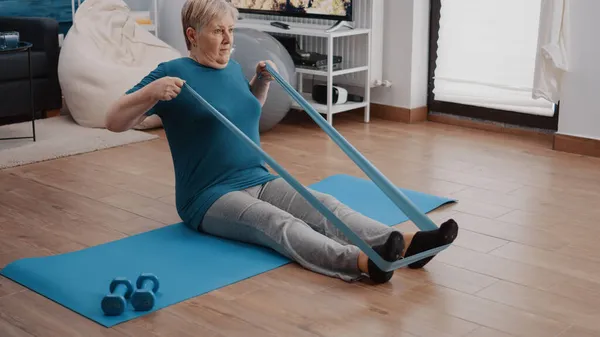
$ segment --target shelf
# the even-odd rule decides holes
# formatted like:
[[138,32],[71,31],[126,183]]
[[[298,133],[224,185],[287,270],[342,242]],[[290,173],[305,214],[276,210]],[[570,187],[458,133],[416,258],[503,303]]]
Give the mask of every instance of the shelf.
[[[242,18],[237,21],[236,28],[243,29],[245,28],[274,34],[319,37],[326,38],[330,48],[334,42],[333,39],[338,37],[357,36],[364,35],[367,40],[370,39],[371,28],[350,28],[345,26],[341,26],[333,31],[327,32],[332,26],[293,22],[284,21],[290,29],[284,29],[271,25],[271,23],[278,20],[264,20],[256,19]],[[369,94],[370,86],[366,85],[364,95],[366,101],[360,102],[349,102],[342,104],[332,104],[331,108],[328,108],[327,104],[321,104],[314,101],[311,93],[302,93],[303,98],[320,114],[327,115],[327,122],[333,126],[333,115],[347,111],[364,108],[364,122],[370,122],[370,109]],[[370,68],[370,63],[367,57],[367,64],[363,65],[355,64],[358,62],[342,62],[340,68],[329,73],[327,69],[312,69],[299,66],[295,66],[295,70],[300,78],[303,74],[322,76],[326,77],[328,81],[332,81],[332,76],[337,76],[361,72],[368,72]],[[305,110],[296,101],[292,99],[292,109]]]
[[[366,102],[348,102],[343,104],[333,104],[331,109],[331,113],[335,114],[355,109],[364,107],[368,106]],[[301,93],[305,100],[318,112],[322,114],[327,114],[328,109],[326,104],[322,104],[315,102],[312,98],[312,93]],[[304,110],[293,98],[292,101],[292,107],[295,109]]]
[[288,22],[284,22],[289,25],[290,29],[284,29],[270,25],[270,23],[277,20],[260,20],[243,18],[237,21],[236,26],[238,28],[250,28],[265,32],[298,35],[322,37],[337,37],[359,35],[370,33],[370,29],[364,28],[359,28],[351,29],[344,27],[332,32],[327,32],[325,31],[331,27],[322,25]]
[[156,30],[156,25],[152,24],[137,24],[141,27],[151,32],[155,32]]
[[[136,21],[136,24],[145,29],[151,32],[155,32],[156,30],[156,24],[152,23],[150,11],[131,11],[130,14],[132,18]],[[148,23],[145,22],[150,22]]]
[[150,11],[130,11],[129,13],[131,17],[135,20],[151,20],[151,15]]
[[[332,71],[332,76],[337,76],[349,74],[368,70],[368,66],[358,66],[360,67],[345,68],[339,69],[341,70],[336,70]],[[327,70],[319,70],[301,67],[297,66],[295,69],[297,73],[322,76],[327,76],[328,74]]]

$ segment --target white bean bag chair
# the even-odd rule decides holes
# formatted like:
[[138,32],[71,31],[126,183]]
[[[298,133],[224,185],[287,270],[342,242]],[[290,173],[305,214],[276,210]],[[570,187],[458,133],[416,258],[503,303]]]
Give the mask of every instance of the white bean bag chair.
[[[73,25],[64,39],[59,59],[58,70],[59,79],[67,109],[78,124],[87,127],[104,128],[106,111],[112,103],[156,67],[159,63],[181,57],[180,52],[170,46],[136,23],[128,6],[122,0],[85,0],[76,12]],[[136,129],[161,127],[160,117],[153,116],[145,119]]]

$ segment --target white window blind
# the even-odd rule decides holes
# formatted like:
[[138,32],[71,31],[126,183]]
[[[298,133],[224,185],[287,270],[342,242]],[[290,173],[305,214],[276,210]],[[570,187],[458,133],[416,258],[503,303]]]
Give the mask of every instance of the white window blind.
[[434,92],[435,100],[547,116],[553,116],[554,104],[544,99],[533,99],[532,95],[536,60],[541,0],[442,0],[436,67],[434,77]]

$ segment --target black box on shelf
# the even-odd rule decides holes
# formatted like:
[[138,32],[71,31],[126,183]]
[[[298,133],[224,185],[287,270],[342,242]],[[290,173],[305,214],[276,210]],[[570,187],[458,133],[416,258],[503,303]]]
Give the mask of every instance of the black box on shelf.
[[[327,55],[315,52],[309,52],[301,50],[298,46],[296,37],[271,34],[274,37],[279,41],[290,54],[295,65],[303,68],[319,70],[327,70]],[[333,69],[336,70],[341,69],[342,56],[333,55]]]

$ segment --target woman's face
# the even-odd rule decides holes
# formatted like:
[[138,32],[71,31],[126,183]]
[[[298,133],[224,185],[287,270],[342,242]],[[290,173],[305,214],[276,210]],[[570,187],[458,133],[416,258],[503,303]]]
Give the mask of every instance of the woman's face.
[[202,64],[216,68],[224,68],[229,62],[233,41],[234,20],[231,16],[226,15],[205,25],[199,32],[189,27],[186,32],[192,44],[190,52],[192,57]]

